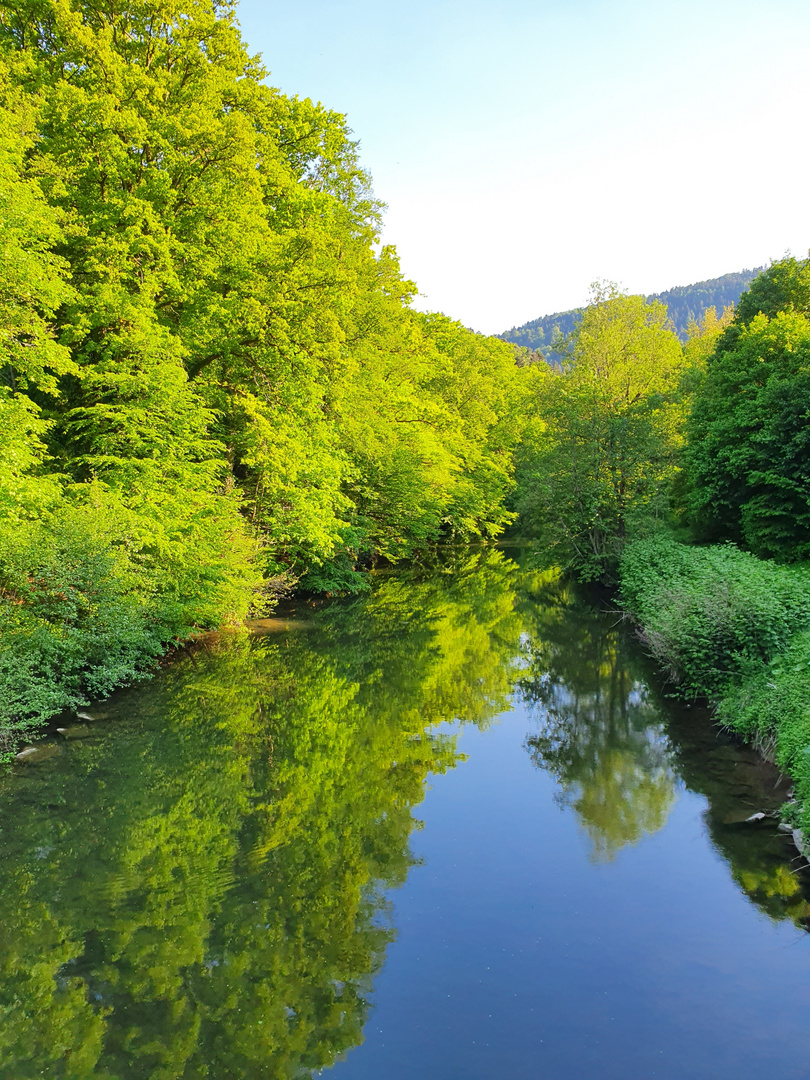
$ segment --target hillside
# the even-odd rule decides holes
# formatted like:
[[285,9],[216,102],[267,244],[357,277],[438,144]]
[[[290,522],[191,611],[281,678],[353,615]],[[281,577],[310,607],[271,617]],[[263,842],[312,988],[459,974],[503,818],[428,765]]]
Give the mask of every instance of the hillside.
[[[666,305],[678,336],[685,341],[689,320],[699,321],[707,308],[715,306],[719,315],[727,305],[736,303],[749,284],[764,268],[760,267],[752,270],[745,270],[685,286],[680,286],[646,297],[647,301],[659,300]],[[555,340],[560,336],[568,335],[579,322],[583,309],[579,308],[540,317],[497,336],[506,341],[538,350],[546,355],[551,352]]]

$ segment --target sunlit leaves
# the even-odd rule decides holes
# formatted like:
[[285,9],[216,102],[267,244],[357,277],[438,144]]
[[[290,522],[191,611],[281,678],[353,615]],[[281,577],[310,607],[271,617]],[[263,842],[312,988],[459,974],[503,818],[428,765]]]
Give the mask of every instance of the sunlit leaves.
[[573,338],[564,371],[549,375],[539,382],[536,399],[537,421],[530,427],[522,453],[517,509],[557,553],[557,558],[575,566],[582,577],[598,577],[613,565],[626,536],[666,516],[668,487],[676,468],[675,453],[682,440],[683,407],[679,399],[680,378],[684,365],[682,347],[668,324],[665,306],[659,303],[647,304],[641,296],[623,296],[611,287],[596,292]]

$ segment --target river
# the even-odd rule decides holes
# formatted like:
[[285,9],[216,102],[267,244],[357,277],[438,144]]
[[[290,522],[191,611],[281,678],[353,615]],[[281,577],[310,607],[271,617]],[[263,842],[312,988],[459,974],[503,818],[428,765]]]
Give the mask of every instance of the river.
[[810,1075],[810,888],[803,862],[774,817],[745,820],[786,800],[786,785],[756,754],[714,730],[706,713],[668,699],[626,625],[603,602],[532,566],[532,553],[479,549],[448,552],[431,566],[376,574],[372,591],[360,598],[298,604],[246,634],[212,635],[140,686],[122,692],[48,740],[49,752],[0,776],[0,1077],[112,1080],[297,1080],[317,1075],[329,1080],[803,1080]]

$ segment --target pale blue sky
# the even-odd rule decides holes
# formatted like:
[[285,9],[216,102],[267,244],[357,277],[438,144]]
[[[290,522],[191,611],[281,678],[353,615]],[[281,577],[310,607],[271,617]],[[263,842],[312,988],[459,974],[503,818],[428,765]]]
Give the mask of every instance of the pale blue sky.
[[441,310],[479,331],[498,332],[548,312],[580,305],[595,277],[616,280],[632,291],[651,292],[764,263],[785,253],[805,254],[810,244],[810,0],[568,0],[504,0],[500,3],[439,0],[384,5],[363,0],[301,0],[294,10],[287,0],[242,0],[237,13],[249,48],[263,55],[274,85],[347,114],[378,196],[388,204],[384,239],[398,246],[404,272],[418,282],[424,308]]

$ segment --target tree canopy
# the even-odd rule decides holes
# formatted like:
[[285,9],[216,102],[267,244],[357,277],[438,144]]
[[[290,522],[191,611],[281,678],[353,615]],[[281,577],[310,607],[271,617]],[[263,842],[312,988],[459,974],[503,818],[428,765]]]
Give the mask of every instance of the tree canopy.
[[533,527],[564,563],[575,565],[582,576],[599,577],[617,556],[628,530],[663,514],[680,438],[680,379],[684,365],[683,350],[668,321],[664,305],[621,294],[614,285],[598,286],[572,339],[562,372],[548,374],[538,382],[535,421],[521,446],[516,507],[524,524]]
[[690,417],[687,462],[689,482],[688,506],[696,529],[703,538],[737,540],[759,554],[788,560],[808,558],[810,549],[810,261],[788,258],[776,263],[752,283],[729,327],[717,338],[715,349],[706,360],[706,374],[697,392]]
[[[105,646],[82,653],[81,640],[109,641],[103,618],[111,619],[129,642],[128,660],[114,667],[119,678],[152,660],[166,642],[200,628],[236,621],[274,596],[281,581],[340,591],[357,586],[356,566],[415,554],[443,538],[495,537],[511,519],[505,506],[521,424],[522,374],[513,347],[412,307],[416,286],[402,277],[394,248],[378,244],[382,205],[374,196],[345,117],[315,102],[284,95],[268,83],[266,70],[241,39],[232,3],[149,0],[113,8],[87,0],[13,0],[0,10],[0,239],[4,253],[0,307],[0,615],[10,671],[21,649],[30,650],[30,676],[7,685],[6,711],[42,715],[116,681],[103,676]],[[58,643],[75,638],[75,656]]]

